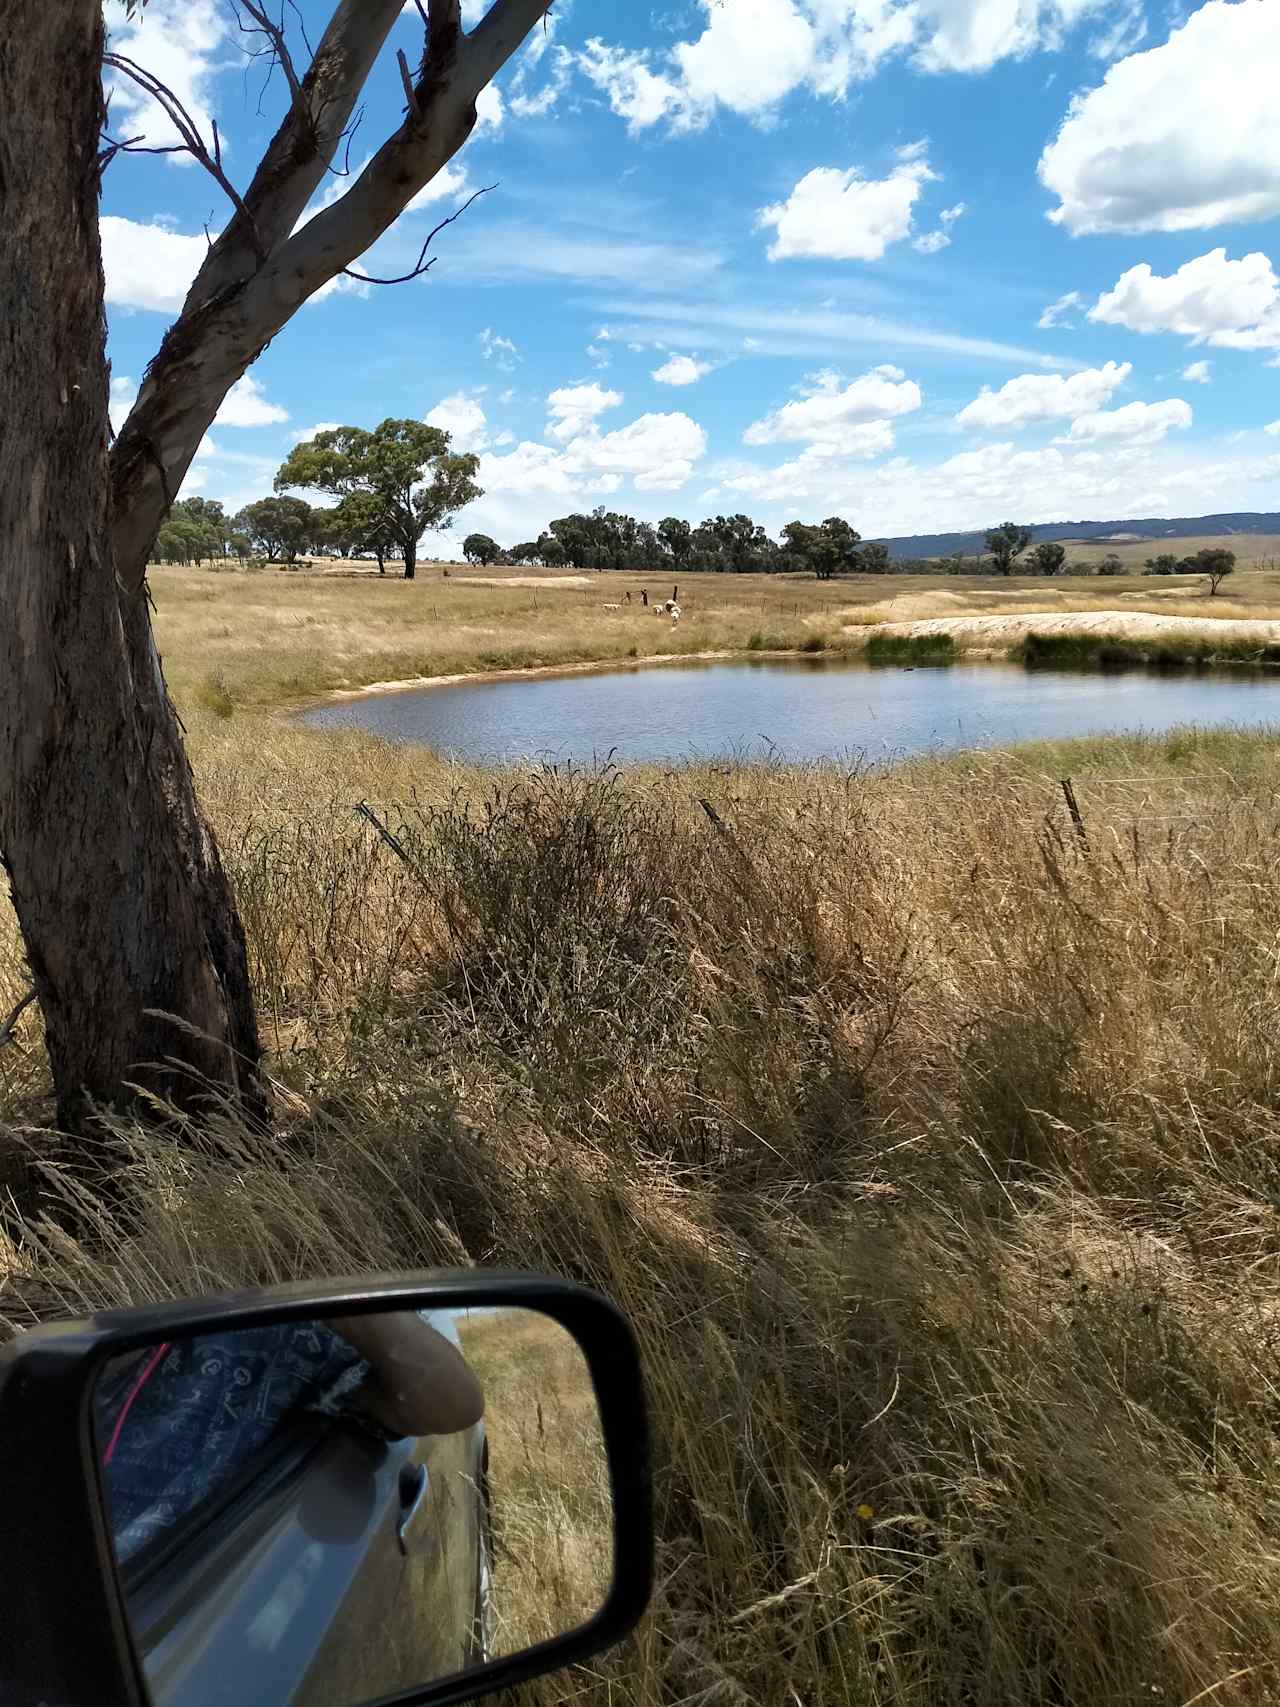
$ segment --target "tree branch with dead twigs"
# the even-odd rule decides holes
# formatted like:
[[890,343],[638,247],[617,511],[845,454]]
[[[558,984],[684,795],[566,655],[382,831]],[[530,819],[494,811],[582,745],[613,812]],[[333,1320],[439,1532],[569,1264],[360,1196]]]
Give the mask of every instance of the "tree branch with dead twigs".
[[422,245],[416,265],[409,273],[393,278],[377,278],[359,273],[349,268],[343,268],[343,275],[365,283],[383,285],[408,282],[427,273],[437,257],[423,263],[430,245],[438,233],[462,216],[480,196],[491,192],[499,187],[496,183],[476,190],[455,212],[439,222],[428,234]]
[[[103,65],[127,77],[151,97],[167,116],[181,139],[181,144],[146,150],[150,152],[187,152],[212,176],[247,222],[260,257],[266,259],[266,251],[252,217],[239,193],[223,168],[220,137],[216,120],[211,120],[212,149],[205,143],[194,120],[173,91],[157,77],[128,57],[114,52],[103,54]],[[119,151],[142,151],[138,149],[124,149]]]

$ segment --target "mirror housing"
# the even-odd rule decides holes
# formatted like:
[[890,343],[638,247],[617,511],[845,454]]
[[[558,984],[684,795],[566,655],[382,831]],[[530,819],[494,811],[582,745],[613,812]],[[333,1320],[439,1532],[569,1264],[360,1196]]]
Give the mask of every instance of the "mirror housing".
[[458,1673],[384,1699],[398,1703],[448,1707],[591,1656],[616,1643],[633,1628],[646,1606],[652,1582],[652,1532],[645,1402],[635,1341],[626,1318],[603,1295],[553,1277],[472,1269],[243,1290],[45,1325],[20,1335],[0,1350],[0,1550],[6,1583],[6,1625],[17,1637],[4,1661],[4,1701],[53,1707],[149,1707],[148,1689],[130,1635],[96,1460],[92,1405],[95,1384],[108,1361],[162,1342],[201,1334],[381,1311],[522,1308],[549,1317],[574,1338],[583,1354],[596,1396],[613,1506],[613,1576],[605,1602],[582,1626],[467,1673]]

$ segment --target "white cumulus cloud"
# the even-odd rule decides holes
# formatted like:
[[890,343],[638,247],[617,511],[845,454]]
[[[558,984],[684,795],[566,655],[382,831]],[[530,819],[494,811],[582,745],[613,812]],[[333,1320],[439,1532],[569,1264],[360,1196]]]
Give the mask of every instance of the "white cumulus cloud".
[[1280,284],[1268,256],[1256,251],[1237,261],[1230,260],[1222,247],[1188,261],[1168,276],[1156,275],[1148,263],[1139,263],[1125,272],[1110,291],[1103,292],[1089,314],[1091,320],[1120,325],[1141,333],[1176,333],[1201,342],[1244,348],[1280,346]]
[[1182,371],[1181,377],[1185,380],[1193,383],[1206,384],[1211,383],[1211,363],[1207,360],[1198,360],[1190,363]]
[[567,443],[592,427],[598,415],[621,404],[622,394],[602,387],[598,382],[558,388],[547,395],[548,434],[561,443]]
[[1067,376],[1058,373],[1024,374],[1008,381],[996,391],[984,386],[979,395],[955,416],[956,423],[965,430],[1000,431],[1039,422],[1069,419],[1099,409],[1131,374],[1131,364],[1109,361],[1101,368],[1089,369]]
[[[119,28],[110,31],[109,49],[145,68],[178,98],[208,146],[212,145],[212,82],[219,67],[231,62],[225,52],[232,14],[216,0],[153,0]],[[109,68],[104,77],[112,136],[122,139],[141,137],[150,146],[172,146],[182,140],[162,108],[127,75]],[[193,164],[193,157],[184,152],[165,157],[174,164]]]
[[502,130],[505,119],[504,105],[500,90],[495,84],[489,83],[482,89],[476,99],[476,123],[472,135],[482,135],[486,130],[496,135]]
[[647,54],[607,44],[597,37],[588,41],[579,58],[579,64],[591,82],[606,95],[613,112],[625,120],[633,133],[643,130],[667,116],[679,112],[683,106],[681,90],[673,78],[651,68]]
[[612,432],[602,433],[590,422],[565,445],[555,446],[525,441],[501,455],[491,451],[481,457],[479,480],[488,495],[512,494],[522,500],[536,493],[574,502],[585,495],[614,492],[630,477],[637,491],[675,490],[687,480],[707,447],[703,428],[683,412],[646,414]]
[[203,235],[184,235],[159,222],[141,222],[115,215],[102,215],[100,223],[107,305],[173,313],[180,309],[189,286],[203,262],[209,246]]
[[1274,95],[1280,84],[1280,7],[1271,0],[1208,0],[1160,45],[1120,60],[1109,68],[1101,85],[1073,98],[1057,136],[1041,154],[1038,176],[1059,201],[1048,217],[1073,233],[1117,231],[1181,231],[1270,218],[1280,212],[1280,105]]
[[293,429],[289,432],[288,439],[291,444],[306,442],[322,432],[337,430],[343,423],[331,421],[320,421],[306,427]]
[[884,455],[894,447],[893,427],[887,419],[854,424],[842,430],[838,441],[809,443],[793,458],[772,468],[757,468],[723,478],[723,489],[767,502],[811,500],[819,501],[836,486],[853,478],[852,467]]
[[512,492],[522,497],[543,494],[565,497],[575,497],[577,489],[573,476],[565,465],[564,451],[532,441],[522,441],[512,450],[500,455],[492,452],[481,456],[478,480],[487,496]]
[[697,382],[712,370],[712,364],[689,355],[673,354],[668,360],[652,372],[651,377],[655,382],[675,386],[686,386]]
[[1060,48],[1069,29],[1085,20],[1110,17],[1111,31],[1090,41],[1090,49],[1103,55],[1134,39],[1135,12],[1140,10],[1140,0],[924,0],[915,8],[916,62],[924,71],[982,73],[1003,59],[1025,57],[1035,50]]
[[1122,441],[1129,444],[1146,445],[1161,442],[1170,431],[1187,429],[1192,425],[1193,415],[1190,405],[1181,399],[1168,399],[1153,403],[1133,402],[1111,411],[1092,411],[1073,419],[1068,435],[1070,442]]
[[[790,442],[844,446],[854,429],[870,423],[885,429],[889,419],[917,410],[922,402],[920,387],[900,370],[886,364],[846,383],[841,376],[830,371],[817,376],[805,393],[747,427],[743,441],[751,445]],[[886,448],[883,431],[871,436],[879,441],[877,448]]]
[[452,451],[460,453],[473,453],[482,451],[488,446],[489,437],[484,409],[476,398],[461,390],[444,397],[424,418],[425,423],[449,433]]
[[815,167],[799,180],[785,201],[760,209],[756,228],[770,228],[776,233],[768,251],[769,259],[812,258],[879,260],[889,244],[906,238],[911,233],[913,209],[925,183],[934,178],[921,146],[914,143],[901,151],[898,164],[882,179],[865,179],[857,168]]
[[214,425],[222,427],[247,428],[278,424],[289,420],[288,411],[268,401],[259,382],[250,374],[246,374],[229,389],[214,419]]
[[1004,59],[1060,46],[1070,28],[1090,19],[1104,21],[1088,46],[1102,57],[1127,49],[1142,31],[1141,0],[731,0],[698,0],[700,30],[667,51],[657,53],[612,45],[593,37],[577,57],[580,69],[635,132],[664,122],[677,132],[703,128],[721,108],[767,123],[789,95],[800,89],[830,100],[843,100],[852,84],[869,77],[891,56],[910,55],[917,68],[929,72],[982,72]]
[[683,412],[645,414],[625,427],[600,436],[594,430],[575,437],[566,453],[566,465],[575,472],[630,476],[637,490],[676,489],[690,477],[695,462],[705,453],[706,435],[702,427]]

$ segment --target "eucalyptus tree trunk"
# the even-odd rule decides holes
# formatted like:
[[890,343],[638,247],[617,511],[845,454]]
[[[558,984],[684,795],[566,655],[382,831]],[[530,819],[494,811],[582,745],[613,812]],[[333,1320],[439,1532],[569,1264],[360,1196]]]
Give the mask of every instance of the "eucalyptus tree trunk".
[[397,125],[347,191],[299,229],[298,221],[342,143],[373,64],[402,12],[402,0],[338,0],[304,75],[296,74],[282,33],[273,47],[288,85],[289,109],[161,344],[114,447],[110,446],[103,282],[98,222],[103,50],[101,0],[5,0],[0,28],[0,850],[44,1021],[60,1125],[72,1131],[89,1129],[95,1105],[153,1107],[157,1095],[187,1111],[231,1105],[255,1123],[268,1117],[243,932],[213,834],[203,818],[151,630],[145,572],[158,529],[224,396],[308,297],[358,258],[456,152],[475,126],[475,99],[547,11],[552,0],[494,0],[472,31],[462,31],[460,0],[426,0],[422,59],[412,80],[402,54],[407,103]]
[[202,817],[153,640],[145,590],[119,591],[112,561],[107,362],[98,218],[102,27],[99,0],[10,0],[0,52],[0,610],[0,846],[44,1023],[61,1127],[84,1129],[92,1103],[128,1103],[134,1084],[191,1109],[214,1085],[256,1118],[266,1114],[243,934],[214,838]]

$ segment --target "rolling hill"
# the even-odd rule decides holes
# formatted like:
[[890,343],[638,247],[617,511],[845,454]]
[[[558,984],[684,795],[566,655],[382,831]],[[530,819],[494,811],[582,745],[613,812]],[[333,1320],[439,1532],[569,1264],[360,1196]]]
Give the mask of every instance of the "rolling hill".
[[[1032,541],[1050,540],[1095,542],[1101,547],[1121,541],[1158,541],[1190,537],[1241,534],[1280,534],[1280,512],[1230,512],[1192,517],[1131,518],[1038,524],[1031,527]],[[982,554],[984,546],[984,530],[963,531],[880,538],[878,542],[887,545],[891,560]]]

